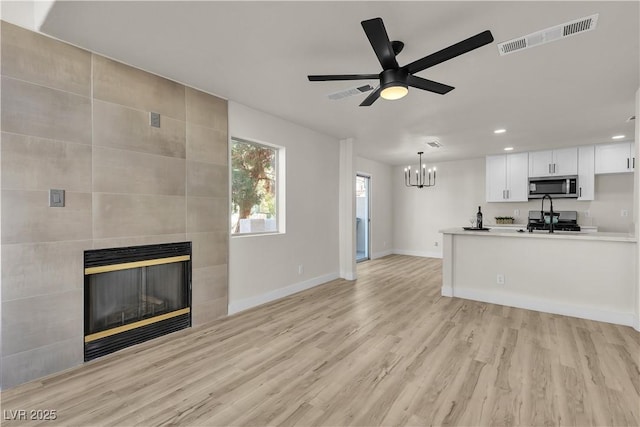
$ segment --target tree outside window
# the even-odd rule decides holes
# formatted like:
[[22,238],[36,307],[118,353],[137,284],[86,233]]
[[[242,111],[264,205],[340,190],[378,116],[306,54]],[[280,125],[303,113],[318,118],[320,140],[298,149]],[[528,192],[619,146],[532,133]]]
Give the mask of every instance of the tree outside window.
[[232,201],[231,234],[273,232],[277,232],[277,197],[276,193],[277,159],[278,149],[248,141],[232,138],[231,158],[232,170]]

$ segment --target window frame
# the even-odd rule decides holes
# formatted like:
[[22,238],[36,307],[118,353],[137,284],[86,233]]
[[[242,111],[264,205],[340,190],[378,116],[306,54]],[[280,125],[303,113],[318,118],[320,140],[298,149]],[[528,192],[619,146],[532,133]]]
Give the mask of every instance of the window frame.
[[[236,136],[229,136],[229,188],[230,226],[229,233],[232,238],[236,238],[262,236],[269,236],[282,234],[286,234],[285,225],[285,217],[285,166],[286,152],[285,147],[251,138],[247,138]],[[233,214],[233,173],[232,154],[234,142],[244,143],[263,148],[274,150],[275,154],[274,168],[275,184],[275,201],[276,211],[275,215],[276,223],[276,231],[270,231],[238,233],[234,233],[231,228],[231,218]]]

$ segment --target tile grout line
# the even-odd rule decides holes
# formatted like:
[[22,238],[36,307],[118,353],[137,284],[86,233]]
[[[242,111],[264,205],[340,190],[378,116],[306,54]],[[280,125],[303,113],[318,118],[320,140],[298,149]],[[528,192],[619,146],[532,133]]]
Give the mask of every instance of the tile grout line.
[[[188,153],[189,149],[188,126],[188,104],[187,100],[188,92],[187,88],[183,84],[184,92],[185,125],[185,167],[184,186],[185,184],[184,192],[185,196],[184,205],[184,218],[185,240],[186,241],[189,228],[188,213],[188,199],[189,195],[188,188],[189,188],[188,181],[189,161],[187,160],[189,156]],[[190,301],[190,305],[193,306],[193,278],[191,278]],[[193,243],[191,243],[191,255],[193,258]],[[191,313],[191,323],[193,323],[193,313]]]
[[16,77],[4,74],[3,73],[2,77],[13,80],[18,82],[27,84],[55,91],[69,94],[80,97],[89,99],[92,95],[91,90],[89,95],[85,95],[80,93],[54,87],[28,80],[26,80]]
[[[91,99],[90,97],[91,113],[91,185],[91,249],[95,248],[94,238],[95,232],[95,200],[94,196],[95,180],[95,175],[94,171],[95,163],[94,156],[95,158],[94,141],[95,137],[94,128],[94,77],[94,59],[95,55],[91,51],[90,56],[91,63],[90,66],[90,91]],[[83,286],[83,296],[84,294],[84,284]]]
[[84,146],[91,146],[91,143],[86,143],[80,142],[61,139],[53,138],[17,132],[2,130],[1,132],[2,134],[13,135],[22,137],[35,138],[40,139],[45,141],[42,143],[60,143],[77,145]]

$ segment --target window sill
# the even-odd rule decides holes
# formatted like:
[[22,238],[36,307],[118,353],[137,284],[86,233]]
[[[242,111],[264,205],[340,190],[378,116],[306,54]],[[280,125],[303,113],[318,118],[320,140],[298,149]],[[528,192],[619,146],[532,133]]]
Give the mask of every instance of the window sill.
[[242,233],[230,234],[231,238],[243,238],[252,237],[273,236],[284,235],[287,233],[285,232],[276,231],[272,232],[266,232],[246,233]]

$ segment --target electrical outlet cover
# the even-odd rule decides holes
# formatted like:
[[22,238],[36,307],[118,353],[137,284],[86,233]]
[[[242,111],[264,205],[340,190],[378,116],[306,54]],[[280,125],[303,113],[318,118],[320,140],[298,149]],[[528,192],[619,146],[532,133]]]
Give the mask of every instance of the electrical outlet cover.
[[65,190],[61,189],[50,189],[49,194],[49,206],[52,207],[64,207],[65,205]]

